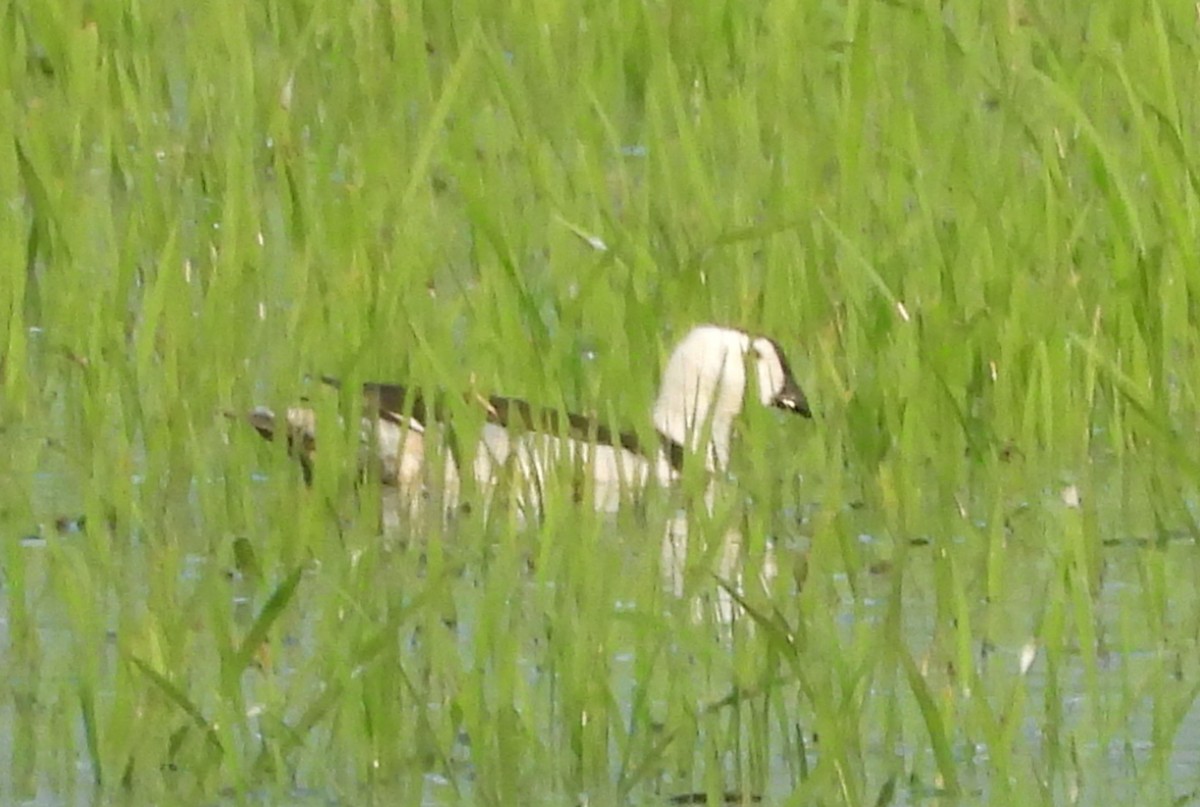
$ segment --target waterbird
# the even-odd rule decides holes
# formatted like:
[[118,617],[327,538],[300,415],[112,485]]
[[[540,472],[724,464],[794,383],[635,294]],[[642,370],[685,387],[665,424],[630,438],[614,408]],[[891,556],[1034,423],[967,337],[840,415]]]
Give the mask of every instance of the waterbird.
[[[811,419],[809,402],[795,378],[782,348],[774,339],[715,324],[694,326],[671,351],[650,417],[657,440],[648,446],[635,431],[614,431],[593,417],[535,406],[521,399],[470,392],[461,395],[460,405],[483,412],[482,427],[472,455],[464,455],[450,419],[452,401],[443,393],[428,398],[423,391],[398,384],[369,382],[361,386],[364,406],[361,427],[364,462],[376,459],[381,482],[412,494],[423,490],[428,438],[437,433],[447,449],[443,482],[445,502],[456,501],[461,470],[468,461],[476,481],[491,484],[507,469],[516,470],[535,506],[548,481],[550,468],[566,459],[590,474],[595,508],[610,512],[618,508],[624,491],[640,489],[652,480],[666,486],[681,476],[685,463],[697,459],[708,474],[718,474],[728,467],[735,422],[749,400]],[[306,481],[311,482],[317,440],[315,411],[309,406],[288,407],[282,419],[265,406],[250,411],[248,421],[265,438],[275,440],[281,433],[302,465]],[[340,388],[340,380],[323,376],[324,383]]]

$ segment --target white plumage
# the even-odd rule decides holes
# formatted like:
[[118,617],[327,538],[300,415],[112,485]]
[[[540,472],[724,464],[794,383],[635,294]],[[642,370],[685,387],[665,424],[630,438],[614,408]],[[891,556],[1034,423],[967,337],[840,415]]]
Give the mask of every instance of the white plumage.
[[[399,489],[406,499],[415,503],[431,481],[425,468],[428,439],[437,434],[447,448],[443,502],[457,501],[461,463],[468,463],[476,480],[487,490],[504,473],[515,473],[521,503],[539,505],[542,491],[555,482],[557,467],[585,474],[596,509],[614,511],[626,495],[653,481],[665,486],[677,478],[687,458],[701,459],[707,472],[720,472],[728,466],[735,421],[749,400],[810,417],[807,399],[794,379],[782,350],[773,340],[724,327],[705,325],[693,328],[670,353],[650,418],[659,440],[646,447],[632,432],[615,433],[590,418],[537,409],[520,400],[500,397],[463,396],[467,405],[479,404],[486,413],[482,431],[474,440],[451,447],[446,441],[446,406],[398,385],[370,384],[363,386],[368,405],[362,421],[362,441],[379,464],[380,480]],[[287,440],[304,465],[307,479],[312,473],[311,455],[317,445],[315,415],[309,407],[293,407],[285,413]],[[261,407],[250,414],[251,423],[267,438],[276,437],[276,418],[271,411]],[[473,442],[473,451],[461,451],[463,444]]]

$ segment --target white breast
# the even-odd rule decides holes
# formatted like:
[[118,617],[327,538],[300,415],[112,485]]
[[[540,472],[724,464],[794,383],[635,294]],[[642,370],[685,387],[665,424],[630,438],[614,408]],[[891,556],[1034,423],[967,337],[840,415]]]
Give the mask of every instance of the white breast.
[[597,444],[560,436],[531,432],[514,434],[507,428],[491,423],[485,424],[475,452],[473,471],[477,482],[490,486],[506,475],[517,483],[521,504],[539,507],[543,493],[560,482],[570,485],[574,494],[592,501],[597,511],[616,512],[624,498],[644,488],[651,479],[667,485],[674,477],[664,457],[657,451],[648,456],[628,450],[618,445]]

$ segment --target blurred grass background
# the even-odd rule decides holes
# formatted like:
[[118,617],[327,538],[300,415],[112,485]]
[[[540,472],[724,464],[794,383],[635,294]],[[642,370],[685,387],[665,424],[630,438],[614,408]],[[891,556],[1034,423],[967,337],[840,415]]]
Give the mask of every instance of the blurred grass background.
[[[945,795],[1006,803],[1089,803],[1118,781],[1131,797],[1195,798],[1197,649],[1197,170],[1198,16],[1188,3],[735,2],[647,0],[529,2],[175,3],[0,0],[0,332],[3,336],[3,602],[10,770],[6,799],[124,789],[147,799],[283,790],[290,799],[518,803],[647,801],[684,793],[767,793],[773,803],[914,803]],[[553,502],[538,526],[472,516],[420,525],[407,548],[379,542],[369,495],[354,507],[347,431],[309,494],[283,457],[227,423],[220,411],[296,401],[308,372],[493,390],[633,424],[646,416],[664,351],[692,323],[738,324],[781,341],[819,415],[815,425],[760,421],[747,428],[740,524],[753,548],[775,537],[786,574],[750,602],[754,614],[724,639],[660,589],[659,525],[624,516],[614,525]],[[85,511],[87,535],[17,541],[34,524]],[[253,575],[234,546],[253,546]],[[264,635],[277,662],[257,658]]]

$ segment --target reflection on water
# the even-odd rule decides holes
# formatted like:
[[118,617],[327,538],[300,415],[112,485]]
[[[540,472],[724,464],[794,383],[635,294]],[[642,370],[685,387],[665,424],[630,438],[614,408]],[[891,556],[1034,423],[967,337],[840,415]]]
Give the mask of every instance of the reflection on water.
[[[702,622],[708,604],[718,624],[731,625],[739,610],[728,588],[743,592],[743,537],[740,529],[719,528],[715,539],[709,540],[709,529],[696,530],[686,508],[680,508],[666,518],[662,533],[660,558],[664,590],[679,598],[691,596],[694,620]],[[441,513],[450,520],[461,507],[461,482],[451,461],[435,456],[432,462],[415,462],[410,476],[396,476],[402,484],[381,487],[381,522],[384,534],[401,535],[432,513]],[[555,482],[542,464],[522,456],[517,476],[509,479],[491,460],[476,461],[474,468],[485,513],[498,503],[497,496],[514,504],[518,523],[525,524],[539,520],[544,486]],[[597,512],[615,514],[632,500],[627,475],[618,470],[594,479],[585,496]],[[771,542],[766,541],[762,558],[755,564],[762,588],[769,589],[778,571]],[[710,482],[702,498],[702,526],[710,528],[720,486]],[[644,473],[636,482],[633,500],[662,491],[648,490]],[[549,451],[554,454],[560,451],[553,438],[540,438],[550,444]],[[433,480],[444,475],[443,485]]]
[[[904,637],[940,703],[970,710],[973,698],[985,698],[1000,711],[1020,686],[1026,706],[1009,750],[990,748],[979,736],[954,746],[965,787],[985,801],[993,790],[987,776],[994,757],[1016,754],[1034,760],[1035,772],[1021,771],[1046,780],[1054,803],[1128,803],[1158,784],[1160,796],[1176,798],[1193,790],[1200,751],[1200,717],[1193,699],[1174,694],[1194,690],[1200,671],[1195,644],[1194,546],[1177,542],[1158,549],[1130,544],[1106,548],[1093,581],[1097,644],[1094,669],[1080,646],[1049,648],[1032,645],[1031,637],[1044,635],[1048,600],[1061,582],[1061,558],[1039,541],[1013,533],[1005,547],[997,600],[971,602],[972,640],[965,657],[931,648],[948,623],[937,600],[938,542],[908,547],[900,572],[874,561],[895,554],[894,541],[873,538],[869,525],[859,525],[853,543],[862,550],[863,568],[836,572],[819,583],[838,593],[827,616],[849,648],[868,631],[884,629],[891,595],[901,583]],[[62,580],[53,580],[52,566],[86,571],[88,533],[58,528],[49,517],[34,538],[29,523],[5,523],[0,624],[0,804],[56,805],[92,802],[92,776],[75,675],[77,643],[65,626]],[[796,587],[778,572],[808,547],[801,527],[772,543],[744,533],[743,518],[693,522],[674,510],[658,521],[648,515],[643,535],[617,534],[628,525],[613,521],[612,545],[634,566],[656,555],[663,591],[687,603],[679,612],[696,623],[726,625],[739,618],[739,607],[716,578],[778,598],[797,598]],[[873,690],[864,696],[869,705],[859,727],[868,772],[880,785],[898,757],[909,761],[906,769],[936,770],[920,726],[905,734],[904,748],[885,748],[888,689]],[[472,640],[487,568],[467,563],[457,582],[456,634],[464,659],[477,651]],[[231,610],[244,627],[262,606],[267,590],[251,581],[228,580]],[[283,675],[322,655],[316,626],[306,625],[285,647]],[[213,574],[227,574],[211,556],[190,553],[179,569],[179,587],[206,585]],[[936,782],[897,788],[895,804],[936,802]],[[767,801],[788,795],[795,773],[778,759]],[[294,793],[296,803],[331,803],[312,773]],[[613,676],[632,676],[636,647],[614,647]],[[117,667],[112,637],[104,657],[88,661],[100,667],[99,680],[113,682]],[[430,773],[427,803],[446,803],[459,795]],[[1167,601],[1154,602],[1144,583],[1150,573],[1166,576]],[[1182,634],[1193,639],[1176,647],[1157,646],[1141,637]],[[115,631],[119,606],[112,601],[113,613],[97,615],[97,624]],[[529,658],[528,674],[534,682],[542,673],[543,659]],[[1148,618],[1174,623],[1166,630],[1144,631]],[[611,691],[633,697],[632,684],[614,680]],[[965,658],[977,668],[973,685],[959,668]],[[612,605],[620,613],[638,607],[635,596]],[[822,753],[819,739],[807,745],[814,765]],[[1108,728],[1099,734],[1078,728],[1097,722]],[[656,535],[656,552],[647,552],[646,534]],[[405,513],[392,529],[403,531],[411,513]],[[114,697],[114,691],[93,693],[101,702]],[[463,747],[461,764],[469,767],[470,748]],[[1049,725],[1048,714],[1058,715],[1059,729]],[[149,595],[143,590],[124,593],[138,599]],[[981,581],[970,581],[967,591],[982,589]],[[1156,685],[1164,678],[1176,682],[1174,688]],[[810,657],[804,663],[821,666],[822,658]],[[1074,643],[1077,630],[1063,633]]]
[[[697,541],[696,530],[689,529],[689,517],[684,513],[678,513],[667,519],[661,544],[661,563],[664,589],[677,598],[690,597],[693,621],[704,622],[709,615],[717,624],[727,626],[743,615],[730,589],[744,596],[746,567],[742,532],[732,529],[721,531],[711,547]],[[764,590],[769,590],[778,573],[773,544],[767,542],[764,546],[764,554],[757,566],[760,584]],[[688,585],[689,580],[698,580],[694,584]]]

